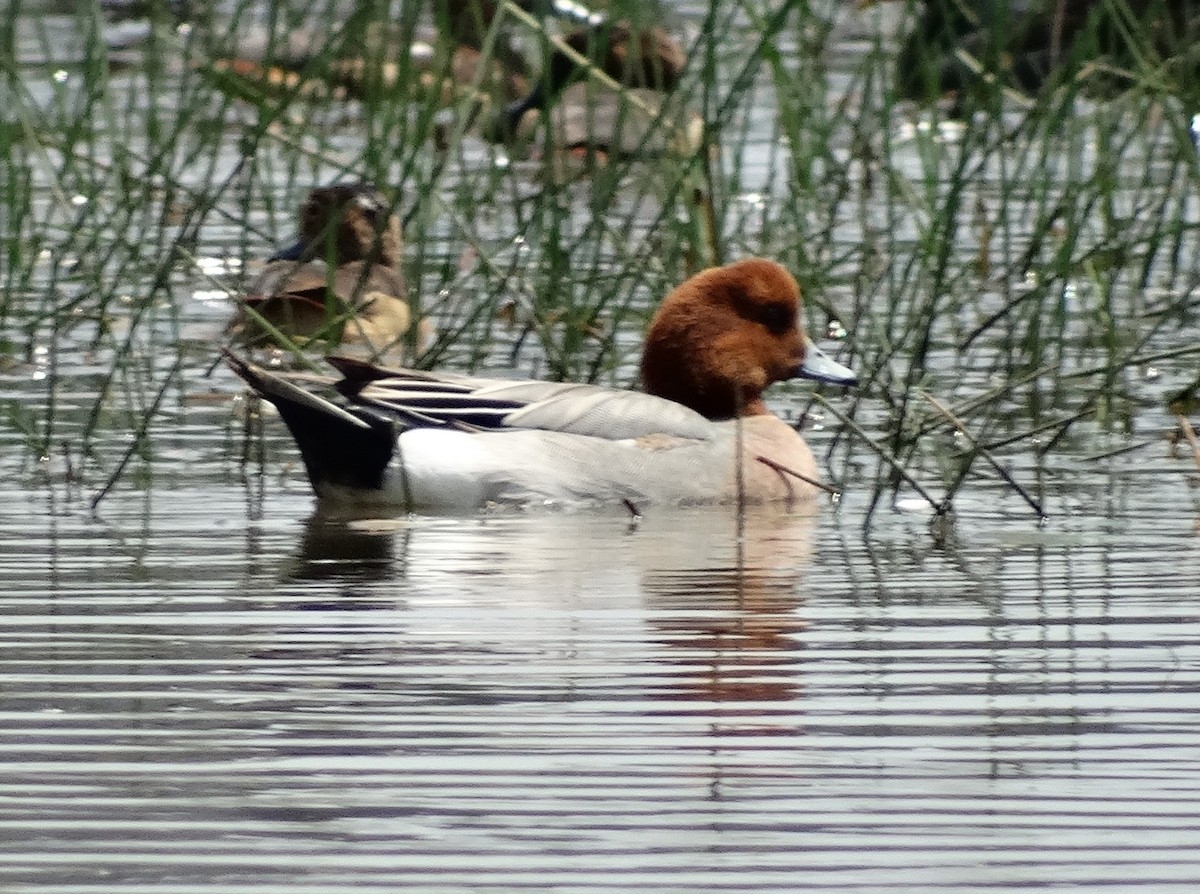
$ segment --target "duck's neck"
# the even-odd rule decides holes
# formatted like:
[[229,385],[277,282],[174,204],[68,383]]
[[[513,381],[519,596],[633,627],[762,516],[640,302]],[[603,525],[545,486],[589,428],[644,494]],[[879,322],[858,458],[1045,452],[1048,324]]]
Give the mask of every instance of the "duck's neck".
[[684,405],[713,421],[722,421],[742,417],[766,415],[770,413],[759,389],[740,388],[730,383],[701,385],[697,379],[680,375],[656,376],[654,367],[643,366],[643,385],[647,392]]
[[736,395],[731,395],[732,399],[706,401],[701,407],[681,400],[713,421],[720,421],[771,414],[760,394],[751,398],[744,396],[739,399]]
[[744,408],[740,415],[744,417],[770,415],[770,412],[761,396],[749,402]]

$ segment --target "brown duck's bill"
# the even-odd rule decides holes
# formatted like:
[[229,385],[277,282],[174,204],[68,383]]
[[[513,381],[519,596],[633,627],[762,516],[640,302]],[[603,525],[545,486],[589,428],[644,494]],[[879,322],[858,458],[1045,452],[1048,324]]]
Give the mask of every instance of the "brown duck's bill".
[[821,382],[846,386],[857,385],[857,377],[853,370],[834,360],[822,351],[810,340],[805,338],[805,358],[793,375],[799,378],[806,378]]

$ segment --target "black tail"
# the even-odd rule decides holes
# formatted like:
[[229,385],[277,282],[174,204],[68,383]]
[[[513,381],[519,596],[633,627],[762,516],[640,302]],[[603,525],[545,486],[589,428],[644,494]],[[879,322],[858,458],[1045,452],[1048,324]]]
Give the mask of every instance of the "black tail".
[[259,395],[276,407],[298,446],[309,478],[315,489],[323,482],[356,489],[380,489],[383,485],[383,476],[395,448],[396,431],[392,421],[366,408],[342,405],[304,388],[285,377],[249,363],[225,349],[224,354],[233,371]]

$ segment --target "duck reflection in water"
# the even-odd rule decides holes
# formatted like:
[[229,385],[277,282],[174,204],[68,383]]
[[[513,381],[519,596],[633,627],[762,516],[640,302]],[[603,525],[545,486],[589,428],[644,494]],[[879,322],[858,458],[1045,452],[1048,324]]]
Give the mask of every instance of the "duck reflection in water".
[[[347,592],[360,586],[393,579],[400,574],[395,557],[398,534],[395,523],[385,524],[369,518],[350,517],[318,508],[306,521],[299,548],[285,575],[287,579],[298,581],[327,582],[342,585]],[[394,602],[389,601],[389,607],[394,607]]]
[[[762,508],[746,515],[740,533],[734,512],[725,506],[650,514],[636,523],[616,513],[500,513],[480,517],[353,520],[318,513],[309,519],[292,579],[337,583],[372,594],[372,602],[404,601],[406,628],[443,640],[448,685],[454,668],[484,643],[492,662],[530,650],[541,656],[607,653],[604,679],[630,674],[629,687],[653,687],[651,702],[716,703],[665,710],[668,715],[709,710],[725,729],[743,732],[780,731],[768,718],[780,709],[759,706],[795,700],[801,691],[798,635],[808,627],[801,610],[815,514]],[[497,685],[506,700],[521,699],[522,677],[529,672],[531,692],[545,689],[546,677],[533,665],[517,662]],[[588,660],[574,670],[570,662],[554,675],[567,693],[596,671]],[[647,684],[642,667],[648,662],[660,669]]]
[[649,613],[648,622],[660,643],[670,648],[662,653],[663,660],[679,668],[667,697],[683,701],[710,701],[723,733],[776,734],[795,724],[773,724],[769,718],[780,709],[764,704],[788,702],[801,696],[800,635],[809,625],[801,610],[804,600],[803,578],[811,559],[814,515],[774,512],[748,515],[740,538],[729,541],[717,530],[704,529],[707,560],[687,559],[646,568],[642,587]]

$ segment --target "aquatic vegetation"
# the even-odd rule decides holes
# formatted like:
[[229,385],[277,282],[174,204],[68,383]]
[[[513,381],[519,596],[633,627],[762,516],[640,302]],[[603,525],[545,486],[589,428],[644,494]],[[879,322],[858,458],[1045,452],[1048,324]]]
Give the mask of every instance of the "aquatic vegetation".
[[896,60],[897,86],[905,96],[923,100],[952,90],[964,94],[1005,86],[1032,92],[1071,82],[1102,93],[1135,85],[1150,67],[1160,67],[1186,78],[1195,64],[1196,43],[1200,37],[1195,18],[1200,8],[1193,0],[1111,0],[1099,3],[1088,0],[929,0],[905,37]]
[[[62,14],[25,0],[0,25],[5,101],[0,122],[0,371],[15,387],[0,414],[4,437],[53,466],[61,460],[93,495],[123,474],[150,487],[167,464],[156,452],[204,394],[233,390],[231,377],[209,378],[234,300],[292,226],[293,209],[313,185],[354,179],[399,187],[406,240],[404,264],[412,313],[435,319],[437,335],[417,362],[458,372],[513,367],[527,375],[625,385],[632,381],[640,335],[658,296],[699,268],[749,255],[775,257],[797,273],[805,290],[809,329],[829,334],[863,381],[856,396],[792,409],[823,427],[810,436],[833,480],[875,493],[881,507],[914,495],[946,515],[981,478],[1009,480],[1017,511],[1040,513],[1039,482],[1072,462],[1103,470],[1117,451],[1160,449],[1168,399],[1196,379],[1200,172],[1191,124],[1200,102],[1195,82],[1152,50],[1158,40],[1128,15],[1122,93],[1101,100],[1067,77],[1029,98],[996,87],[976,95],[969,111],[910,103],[896,83],[894,66],[920,8],[913,3],[715,3],[675,18],[688,61],[671,95],[704,123],[690,151],[620,156],[567,177],[551,153],[525,159],[481,138],[478,96],[413,98],[412,56],[390,57],[395,77],[365,78],[349,100],[307,88],[308,76],[352,58],[365,67],[380,23],[412,34],[432,21],[416,3],[389,21],[387,3],[240,4],[199,10],[190,21],[156,13],[137,44],[109,45],[100,8],[81,4]],[[235,37],[253,27],[263,30],[270,61],[302,27],[318,35],[293,83],[231,90],[218,61],[234,57]],[[501,3],[476,48],[485,60],[518,46],[536,71],[565,25],[532,19]],[[645,10],[614,1],[607,15],[645,21]]]

